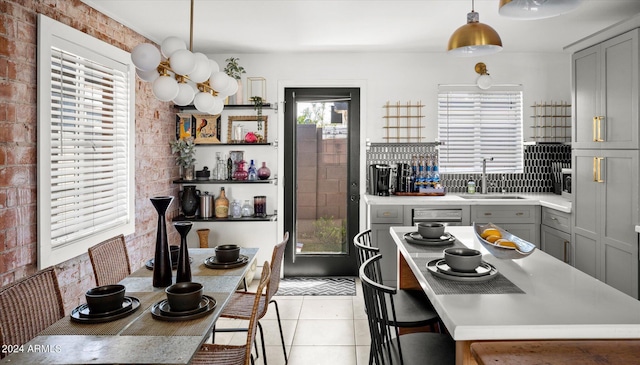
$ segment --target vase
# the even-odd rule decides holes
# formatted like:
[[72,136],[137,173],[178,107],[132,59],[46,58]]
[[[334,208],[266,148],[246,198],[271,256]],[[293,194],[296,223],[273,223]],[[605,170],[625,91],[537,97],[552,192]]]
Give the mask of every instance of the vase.
[[170,253],[168,244],[165,214],[167,209],[173,200],[173,196],[161,196],[159,197],[154,197],[150,199],[158,214],[158,219],[155,251],[153,271],[153,287],[166,287],[172,285],[172,278]]
[[244,103],[243,94],[243,87],[242,80],[240,79],[237,80],[238,89],[235,95],[236,97],[236,104],[240,104],[239,105]]
[[192,278],[190,264],[187,242],[187,233],[191,230],[192,226],[192,222],[174,222],[173,224],[176,229],[181,237],[180,249],[179,250],[177,262],[176,283],[181,282],[190,282]]
[[182,190],[179,194],[181,202],[181,207],[184,214],[186,218],[194,218],[198,208],[198,198],[200,191],[196,189],[196,185],[185,185]]
[[229,208],[229,201],[226,197],[225,188],[221,186],[220,193],[219,197],[215,199],[214,206],[214,213],[216,218],[228,218]]
[[261,180],[265,180],[269,178],[271,174],[271,173],[270,169],[266,166],[266,162],[262,162],[262,166],[258,169],[257,174],[259,179]]
[[199,229],[195,232],[197,232],[199,238],[199,242],[200,248],[208,248],[208,238],[210,231],[210,229]]
[[180,166],[180,174],[182,179],[192,181],[190,180],[195,180],[195,165],[191,165],[186,167]]
[[234,173],[233,174],[233,180],[242,181],[247,180],[248,176],[248,172],[244,169],[244,164],[245,162],[246,161],[242,160],[237,163],[237,167]]

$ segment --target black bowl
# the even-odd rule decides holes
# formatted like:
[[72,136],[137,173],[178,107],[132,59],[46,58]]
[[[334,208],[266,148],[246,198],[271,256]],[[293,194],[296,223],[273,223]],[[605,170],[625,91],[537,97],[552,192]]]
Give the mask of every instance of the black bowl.
[[193,282],[181,282],[172,285],[165,289],[169,306],[172,312],[182,312],[196,309],[201,301],[202,297],[203,288],[202,284]]
[[482,258],[481,252],[477,250],[468,248],[449,248],[444,250],[444,259],[447,265],[454,271],[467,272],[473,272],[481,264]]
[[122,304],[125,296],[125,285],[115,284],[113,285],[108,285],[96,287],[88,290],[85,294],[87,305],[91,313],[104,313],[116,310],[122,308]]
[[439,238],[444,235],[445,227],[442,223],[434,223],[422,222],[417,225],[418,232],[422,237],[430,239],[435,239]]
[[215,247],[215,253],[217,262],[223,263],[236,262],[239,258],[240,247],[237,245],[220,245]]

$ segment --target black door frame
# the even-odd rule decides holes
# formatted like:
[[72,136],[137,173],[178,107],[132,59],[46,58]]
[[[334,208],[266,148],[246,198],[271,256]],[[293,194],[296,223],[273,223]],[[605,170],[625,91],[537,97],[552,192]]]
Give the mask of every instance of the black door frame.
[[[359,196],[360,192],[360,110],[361,106],[360,97],[361,87],[285,87],[284,92],[284,149],[284,231],[290,232],[291,236],[285,252],[283,276],[357,276],[357,262],[352,240],[359,230],[360,210]],[[348,141],[348,178],[349,189],[347,195],[347,254],[330,254],[296,255],[296,187],[297,176],[296,171],[296,96],[330,95],[334,97],[349,96],[351,100],[349,108]]]

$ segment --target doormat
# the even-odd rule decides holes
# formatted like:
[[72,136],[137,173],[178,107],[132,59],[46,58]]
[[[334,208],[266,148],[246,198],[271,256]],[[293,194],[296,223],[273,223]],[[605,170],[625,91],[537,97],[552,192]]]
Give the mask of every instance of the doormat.
[[280,280],[279,290],[275,295],[286,296],[352,296],[356,295],[355,278],[345,277],[288,277]]

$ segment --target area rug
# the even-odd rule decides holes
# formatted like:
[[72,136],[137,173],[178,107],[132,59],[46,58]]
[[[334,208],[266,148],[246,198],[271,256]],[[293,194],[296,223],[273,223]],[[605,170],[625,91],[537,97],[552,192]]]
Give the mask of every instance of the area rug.
[[356,288],[354,278],[348,277],[289,277],[281,279],[278,292],[275,295],[288,296],[352,296],[356,295]]

